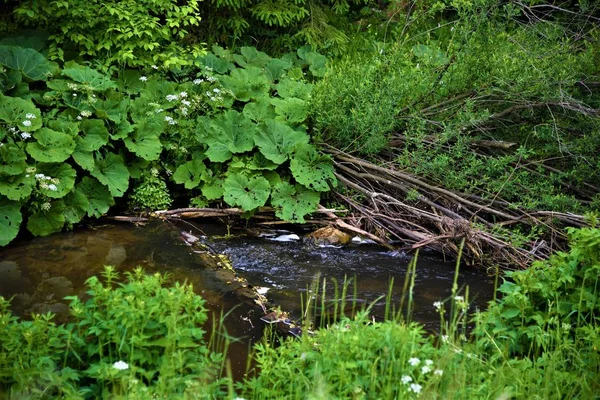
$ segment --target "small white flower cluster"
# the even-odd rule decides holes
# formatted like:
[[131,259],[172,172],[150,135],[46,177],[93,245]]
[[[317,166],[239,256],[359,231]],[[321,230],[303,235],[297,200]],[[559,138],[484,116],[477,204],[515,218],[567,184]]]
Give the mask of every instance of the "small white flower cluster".
[[[27,132],[23,132],[19,130],[20,129],[14,127],[10,127],[9,129],[8,127],[9,132],[15,135],[18,135],[24,140],[31,138],[32,135],[31,134]],[[25,122],[30,122],[28,121],[27,121]]]
[[[423,361],[423,365],[420,370],[421,378],[426,375],[432,371],[434,375],[440,376],[443,375],[443,370],[439,369],[433,369],[434,360],[427,359]],[[423,386],[415,382],[413,384],[413,377],[409,375],[403,375],[401,378],[401,383],[408,386],[408,391],[413,393],[418,394],[422,391]],[[411,367],[416,367],[421,364],[421,360],[416,357],[411,357],[408,361]]]
[[[29,113],[27,113],[25,117],[26,119],[20,123],[26,127],[30,127],[32,124],[31,120],[36,118],[35,114]],[[23,136],[22,134],[21,136]]]
[[129,366],[126,362],[122,361],[118,361],[113,364],[113,368],[117,369],[118,370],[126,370],[130,367]]
[[49,211],[51,207],[51,204],[48,202],[46,202],[44,203],[40,206],[43,211]]
[[212,101],[215,102],[219,101],[223,101],[223,97],[222,96],[223,92],[221,89],[217,88],[213,88],[212,91],[206,91],[205,93],[208,98]]
[[79,120],[83,120],[81,119],[89,117],[93,114],[89,111],[85,110],[83,111],[81,111],[79,115],[78,115],[76,119]]
[[443,309],[443,303],[441,301],[437,301],[433,303],[433,305],[436,310],[436,311],[441,312]]
[[139,79],[140,81],[145,82],[149,79],[145,76],[141,76]]
[[35,174],[35,178],[39,183],[40,188],[49,190],[53,191],[57,191],[59,189],[56,185],[60,183],[60,181],[58,178],[54,178],[47,176],[43,174]]
[[175,125],[179,122],[175,120],[174,121],[173,117],[169,116],[165,116],[164,119],[169,125]]
[[468,303],[465,300],[464,296],[455,296],[454,298],[454,302],[455,300],[457,306],[463,311],[466,311],[468,307]]

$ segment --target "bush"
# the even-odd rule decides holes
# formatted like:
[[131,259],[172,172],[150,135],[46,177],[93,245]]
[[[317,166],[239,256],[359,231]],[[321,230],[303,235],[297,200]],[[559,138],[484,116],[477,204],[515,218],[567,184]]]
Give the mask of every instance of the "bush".
[[110,395],[132,398],[150,398],[154,396],[162,398],[195,398],[199,395],[214,396],[220,393],[223,382],[219,378],[224,356],[209,351],[204,340],[205,331],[201,328],[208,318],[203,299],[194,294],[191,286],[178,284],[168,289],[163,287],[167,277],[157,274],[147,277],[140,268],[129,274],[127,283],[119,284],[114,281],[118,278],[112,267],[106,267],[104,274],[105,285],[94,276],[87,281],[89,300],[84,302],[76,297],[70,297],[71,322],[64,326],[54,325],[51,314],[34,316],[32,321],[20,321],[8,312],[8,302],[0,297],[0,382],[9,393],[16,398],[27,396],[50,398],[65,396],[71,398],[98,398]]

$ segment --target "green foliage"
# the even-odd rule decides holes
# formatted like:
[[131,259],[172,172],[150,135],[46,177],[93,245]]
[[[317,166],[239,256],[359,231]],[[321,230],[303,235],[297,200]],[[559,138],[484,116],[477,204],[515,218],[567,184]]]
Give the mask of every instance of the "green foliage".
[[[596,325],[600,317],[600,230],[591,228],[570,230],[570,251],[554,254],[549,260],[536,262],[527,271],[507,272],[507,279],[499,289],[502,294],[502,301],[492,306],[480,322],[480,328],[495,333],[491,338],[481,338],[489,346],[503,344],[510,353],[532,357],[537,357],[548,351],[554,351],[562,343],[552,334],[557,333],[579,347],[597,346],[600,340],[600,332],[596,331],[592,336],[589,327]],[[591,355],[581,353],[580,358],[584,359]]]
[[208,318],[203,299],[193,293],[191,286],[177,283],[169,288],[163,287],[167,278],[159,274],[145,275],[140,268],[127,275],[128,283],[116,284],[117,275],[112,267],[105,267],[105,285],[96,276],[87,280],[89,300],[83,301],[76,297],[70,297],[71,322],[65,326],[57,326],[52,321],[52,315],[34,315],[32,321],[20,321],[8,312],[8,302],[0,296],[0,382],[13,398],[38,397],[100,398],[108,395],[131,398],[159,397],[180,398],[203,395],[210,396],[219,395],[222,382],[217,376],[223,360],[222,356],[209,351],[204,340],[205,331],[201,328]]
[[[251,47],[243,47],[239,55],[215,46],[213,52],[198,60],[202,68],[190,67],[179,71],[178,82],[165,80],[158,73],[143,75],[131,70],[123,70],[117,79],[90,67],[69,61],[60,68],[54,65],[53,73],[22,93],[7,85],[0,97],[0,198],[7,206],[6,232],[2,242],[12,241],[24,215],[27,219],[27,229],[35,235],[47,235],[73,225],[85,217],[101,217],[121,197],[129,197],[130,208],[152,209],[165,208],[171,204],[172,191],[180,191],[179,187],[167,186],[168,180],[183,186],[187,191],[173,195],[181,199],[191,199],[204,206],[221,199],[248,212],[267,204],[275,186],[284,180],[295,188],[287,200],[276,190],[277,214],[296,222],[318,207],[319,192],[326,192],[335,181],[329,159],[319,155],[309,142],[305,124],[307,115],[306,104],[312,85],[302,78],[315,79],[323,65],[320,56],[308,47],[276,60]],[[4,57],[1,65],[11,74],[21,74],[33,70]],[[31,48],[25,54],[40,64],[44,57]],[[17,57],[22,47],[2,45]],[[24,75],[22,79],[33,84],[33,78]]]
[[189,64],[203,51],[201,44],[190,40],[184,46],[182,38],[189,37],[190,29],[200,25],[199,1],[193,0],[180,4],[176,1],[166,1],[148,0],[138,1],[128,0],[97,3],[84,1],[22,2],[16,6],[13,12],[18,21],[35,29],[48,31],[51,35],[50,39],[49,54],[51,59],[63,59],[71,50],[81,57],[93,58],[105,66],[118,65],[138,66],[163,65],[168,67]]

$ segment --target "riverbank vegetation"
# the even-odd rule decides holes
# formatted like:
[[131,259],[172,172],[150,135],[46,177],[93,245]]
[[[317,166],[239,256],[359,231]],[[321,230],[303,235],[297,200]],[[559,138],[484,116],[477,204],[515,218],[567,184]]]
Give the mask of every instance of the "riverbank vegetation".
[[[533,264],[528,270],[510,273],[486,311],[470,309],[468,288],[461,292],[455,282],[451,296],[431,304],[440,314],[440,330],[432,334],[410,318],[413,267],[408,270],[405,299],[400,305],[387,303],[387,320],[375,321],[367,309],[352,315],[343,315],[347,308],[340,304],[331,320],[313,333],[272,342],[266,339],[256,346],[252,356],[255,362],[244,380],[232,383],[225,358],[228,336],[214,327],[208,343],[202,326],[207,318],[204,302],[188,285],[174,284],[159,274],[148,276],[140,269],[128,274],[126,282],[120,284],[114,269],[107,267],[101,277],[88,279],[88,299],[70,298],[71,321],[65,325],[54,325],[51,315],[35,315],[31,321],[22,321],[10,314],[8,300],[1,299],[0,311],[0,390],[10,398],[196,398],[296,399],[361,398],[535,398],[554,399],[571,398],[592,399],[598,394],[600,369],[600,229],[570,229],[570,250]],[[339,301],[348,301],[343,288]]]
[[600,210],[599,186],[600,114],[599,9],[593,2],[439,1],[377,3],[369,1],[275,1],[185,2],[146,0],[97,4],[88,2],[3,2],[0,48],[0,211],[0,246],[9,243],[20,231],[42,236],[109,213],[142,213],[171,208],[237,207],[246,219],[268,204],[277,219],[301,223],[322,203],[350,210],[343,222],[414,249],[425,246],[456,256],[461,239],[466,238],[465,261],[513,270],[544,258],[566,243],[565,226],[587,226]]

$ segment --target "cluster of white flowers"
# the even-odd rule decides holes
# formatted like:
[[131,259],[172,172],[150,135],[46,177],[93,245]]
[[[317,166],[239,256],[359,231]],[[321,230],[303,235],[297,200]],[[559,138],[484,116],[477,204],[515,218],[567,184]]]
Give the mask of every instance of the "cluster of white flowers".
[[421,392],[422,388],[422,386],[418,384],[414,383],[412,385],[411,383],[409,390],[417,394]]
[[438,312],[442,311],[443,309],[443,303],[441,301],[437,301],[433,303],[433,305]]
[[37,174],[35,174],[35,178],[39,183],[40,188],[49,190],[53,191],[57,191],[59,187],[55,186],[61,182],[58,178],[53,178],[40,173]]
[[130,367],[129,366],[126,362],[122,361],[118,361],[113,364],[113,368],[117,369],[118,370],[126,370]]
[[141,76],[139,79],[140,81],[145,82],[149,79],[145,76]]
[[41,209],[44,211],[49,211],[51,207],[51,204],[48,202],[46,202],[41,205]]
[[169,116],[165,116],[164,119],[169,125],[175,125],[179,122],[175,120],[174,121],[173,117]]
[[83,110],[85,111],[81,111],[79,115],[78,115],[76,119],[78,120],[82,120],[84,118],[90,117],[92,115],[91,111]]
[[30,127],[32,124],[31,120],[36,118],[35,114],[29,113],[27,113],[25,117],[26,118],[21,124],[26,127]]
[[194,85],[198,85],[204,82],[204,79],[198,78],[196,79],[194,79],[193,82]]
[[[413,377],[409,375],[403,375],[401,378],[401,383],[408,386],[408,391],[413,393],[418,394],[422,391],[423,387],[421,384],[414,382]],[[423,360],[423,365],[420,370],[421,374],[421,378],[417,381],[423,380],[423,376],[433,371],[434,375],[440,376],[443,374],[443,370],[439,369],[433,369],[434,360],[429,359]],[[421,364],[421,360],[416,357],[412,357],[407,361],[411,366],[415,367]]]
[[417,366],[420,362],[419,358],[413,357],[408,360],[408,361],[411,366]]
[[[8,127],[9,132],[15,135],[19,135],[23,140],[29,139],[32,135],[31,134],[27,132],[23,132],[19,130],[20,129],[14,127],[10,127],[9,129]],[[29,122],[29,124],[27,125],[26,123],[26,126],[31,126],[31,122],[28,120],[24,122],[25,125],[25,122]]]

